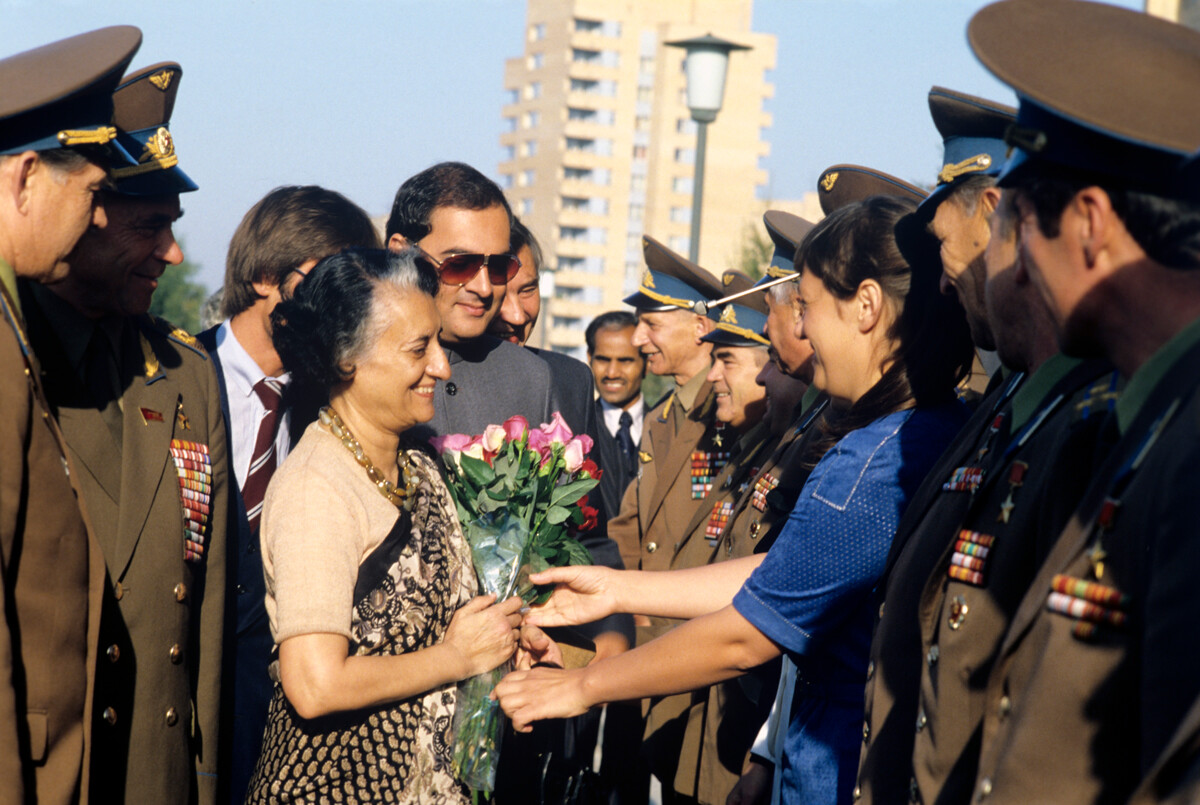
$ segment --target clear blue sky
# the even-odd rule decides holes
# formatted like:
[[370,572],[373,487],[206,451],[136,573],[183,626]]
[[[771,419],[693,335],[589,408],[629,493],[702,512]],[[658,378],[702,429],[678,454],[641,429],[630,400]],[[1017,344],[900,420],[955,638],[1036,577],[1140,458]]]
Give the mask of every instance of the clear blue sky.
[[[221,283],[228,240],[245,211],[271,188],[283,184],[319,184],[343,192],[374,216],[388,212],[395,190],[407,176],[444,158],[466,161],[495,177],[500,151],[503,61],[522,54],[525,4],[522,0],[205,0],[156,3],[138,0],[0,0],[0,57],[108,24],[133,23],[145,32],[134,68],[166,60],[178,61],[185,71],[171,127],[183,167],[201,187],[182,198],[186,214],[177,227],[190,259],[202,265],[201,278],[212,290]],[[794,198],[814,188],[821,169],[839,162],[867,164],[915,181],[930,182],[940,164],[940,141],[927,113],[926,92],[936,83],[1012,104],[1014,96],[978,65],[965,42],[965,23],[984,0],[756,0],[753,28],[778,37],[770,143],[768,198]],[[1122,6],[1141,8],[1141,0],[1119,0]]]

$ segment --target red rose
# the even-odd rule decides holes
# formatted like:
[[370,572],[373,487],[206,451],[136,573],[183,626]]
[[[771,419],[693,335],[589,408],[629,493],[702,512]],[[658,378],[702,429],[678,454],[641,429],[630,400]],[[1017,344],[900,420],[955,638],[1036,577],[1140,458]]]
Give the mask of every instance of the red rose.
[[587,473],[589,477],[595,480],[599,480],[602,475],[602,471],[591,458],[589,458],[584,460],[580,468],[580,472]]

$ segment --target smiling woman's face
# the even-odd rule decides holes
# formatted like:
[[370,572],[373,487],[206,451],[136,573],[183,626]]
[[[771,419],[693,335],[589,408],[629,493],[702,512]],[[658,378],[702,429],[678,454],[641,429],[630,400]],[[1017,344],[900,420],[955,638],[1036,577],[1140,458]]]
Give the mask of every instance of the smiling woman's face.
[[367,353],[357,361],[353,377],[341,395],[346,401],[384,430],[399,433],[416,424],[429,421],[434,415],[433,399],[436,382],[450,377],[450,369],[445,354],[438,341],[440,319],[434,299],[418,291],[403,291],[387,284],[377,288],[371,314],[373,329],[381,333],[368,348]]

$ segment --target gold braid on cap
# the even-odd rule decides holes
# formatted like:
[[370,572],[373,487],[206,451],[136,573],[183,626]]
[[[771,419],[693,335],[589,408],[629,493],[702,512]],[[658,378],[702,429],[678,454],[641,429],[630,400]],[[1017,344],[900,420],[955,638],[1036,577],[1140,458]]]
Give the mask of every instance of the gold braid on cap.
[[67,147],[83,145],[104,145],[115,139],[117,135],[116,127],[102,126],[94,129],[70,130],[62,130],[57,133],[57,139],[62,146]]
[[957,163],[945,164],[937,176],[940,184],[948,184],[963,175],[988,169],[992,163],[992,157],[988,154],[984,153],[976,155]]

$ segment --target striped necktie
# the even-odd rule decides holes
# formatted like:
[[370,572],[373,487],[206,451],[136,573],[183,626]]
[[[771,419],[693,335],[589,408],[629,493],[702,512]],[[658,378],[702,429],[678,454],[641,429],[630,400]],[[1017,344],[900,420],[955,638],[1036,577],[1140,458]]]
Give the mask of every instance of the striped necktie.
[[277,464],[275,446],[279,423],[282,392],[282,386],[277,378],[264,377],[252,387],[265,408],[258,427],[254,449],[248,473],[242,487],[242,493],[251,532],[257,532],[266,490]]

